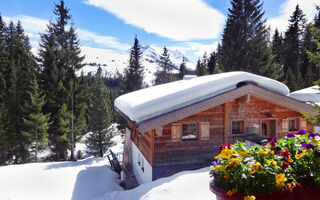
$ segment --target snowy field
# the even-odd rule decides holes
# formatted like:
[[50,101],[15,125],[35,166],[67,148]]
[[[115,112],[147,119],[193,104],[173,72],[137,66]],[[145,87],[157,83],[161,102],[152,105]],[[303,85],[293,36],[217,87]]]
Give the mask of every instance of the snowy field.
[[[214,200],[215,196],[209,191],[209,167],[193,171],[187,171],[181,172],[170,177],[160,179],[150,183],[143,184],[132,190],[123,190],[119,185],[118,175],[111,170],[107,158],[98,158],[90,157],[85,159],[74,162],[58,162],[36,163],[25,164],[0,167],[0,200],[140,200],[156,200],[160,199],[173,200],[181,199],[188,200],[198,199],[205,200]],[[111,149],[116,153],[121,153],[123,149],[122,138],[119,134],[112,139],[115,144]],[[78,148],[85,153],[85,145],[80,143]]]

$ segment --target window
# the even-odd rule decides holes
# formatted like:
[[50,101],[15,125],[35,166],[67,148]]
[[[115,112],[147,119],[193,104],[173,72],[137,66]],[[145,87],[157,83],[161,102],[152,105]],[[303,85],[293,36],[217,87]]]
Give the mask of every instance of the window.
[[261,126],[262,130],[262,134],[263,136],[267,136],[267,124],[266,123],[262,123],[262,128]]
[[144,173],[144,159],[142,159],[141,162],[142,162],[141,167],[141,169]]
[[244,131],[243,124],[244,124],[243,121],[235,121],[233,122],[232,123],[232,134],[243,134],[243,129]]
[[298,129],[296,129],[295,120],[293,119],[291,120],[289,120],[289,131],[294,131]]
[[196,139],[197,135],[196,137],[196,124],[183,124],[182,127],[182,140],[191,140]]

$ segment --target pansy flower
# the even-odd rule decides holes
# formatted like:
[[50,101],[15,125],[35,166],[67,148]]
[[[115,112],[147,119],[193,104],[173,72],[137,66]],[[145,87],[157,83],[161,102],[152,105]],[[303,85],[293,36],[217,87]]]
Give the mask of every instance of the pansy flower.
[[297,131],[297,135],[302,135],[306,134],[306,130],[304,129],[300,129]]
[[304,148],[309,149],[313,149],[316,147],[314,145],[306,143],[303,143],[302,146]]
[[289,138],[295,137],[295,134],[291,132],[290,132],[285,136]]

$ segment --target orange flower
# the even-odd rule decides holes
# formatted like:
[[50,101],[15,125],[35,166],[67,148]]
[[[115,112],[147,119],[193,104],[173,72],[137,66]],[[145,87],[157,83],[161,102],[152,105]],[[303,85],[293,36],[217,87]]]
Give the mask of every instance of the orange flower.
[[237,189],[236,188],[232,188],[232,190],[228,190],[226,194],[229,196],[231,196],[237,192]]

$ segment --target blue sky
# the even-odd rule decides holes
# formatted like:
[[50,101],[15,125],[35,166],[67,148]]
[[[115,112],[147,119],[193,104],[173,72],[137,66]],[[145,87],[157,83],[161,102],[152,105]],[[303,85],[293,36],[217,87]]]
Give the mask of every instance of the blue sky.
[[[124,51],[131,47],[134,38],[136,34],[141,44],[147,44],[162,48],[164,45],[173,50],[177,49],[189,57],[194,60],[203,55],[205,51],[209,53],[216,48],[218,41],[220,41],[227,14],[227,10],[230,5],[229,0],[65,0],[65,4],[70,10],[73,22],[78,29],[78,35],[82,45],[98,48],[109,49],[120,51]],[[55,0],[8,0],[0,4],[0,12],[2,17],[7,21],[13,20],[14,21],[20,20],[30,38],[32,46],[36,48],[39,38],[39,33],[44,31],[49,20],[54,18],[53,9]],[[293,11],[296,4],[300,4],[309,21],[313,18],[315,11],[314,4],[320,4],[318,0],[264,0],[265,18],[272,29],[278,28],[282,31],[286,30],[288,20]]]

